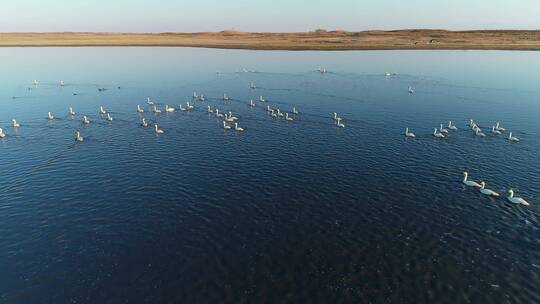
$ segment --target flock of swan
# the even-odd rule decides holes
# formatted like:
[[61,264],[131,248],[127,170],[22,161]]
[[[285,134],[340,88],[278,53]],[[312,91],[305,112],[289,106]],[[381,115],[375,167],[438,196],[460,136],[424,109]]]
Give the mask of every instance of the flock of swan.
[[[477,188],[480,192],[481,193],[485,195],[494,197],[498,197],[501,195],[500,194],[490,189],[486,189],[486,184],[483,180],[479,183],[478,183],[474,181],[468,180],[468,172],[464,172],[463,175],[464,175],[463,180],[463,184],[467,186]],[[507,200],[512,203],[527,206],[531,205],[527,202],[527,201],[520,197],[516,197],[515,198],[513,189],[509,189],[508,192]]]

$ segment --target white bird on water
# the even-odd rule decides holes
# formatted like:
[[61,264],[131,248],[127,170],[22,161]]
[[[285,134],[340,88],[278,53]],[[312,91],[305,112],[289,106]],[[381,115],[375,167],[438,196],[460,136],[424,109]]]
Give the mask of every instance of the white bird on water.
[[250,107],[254,107],[255,106],[255,102],[254,104],[253,99],[251,99],[249,105]]
[[227,125],[225,121],[223,121],[223,128],[227,130],[227,129],[231,129],[231,126]]
[[250,85],[250,89],[256,89],[256,85],[252,82]]
[[449,132],[447,129],[443,128],[443,124],[440,124],[440,126],[439,131],[444,134],[448,134]]
[[74,115],[76,114],[71,106],[70,108],[69,106],[69,114],[73,116]]
[[501,131],[497,130],[495,126],[492,126],[492,133],[495,135],[500,135],[502,134]]
[[163,134],[164,132],[161,128],[160,130],[157,124],[153,125],[155,126],[155,130],[156,134]]
[[107,113],[107,120],[110,122],[114,121],[113,120],[113,118],[109,115],[111,114]]
[[215,111],[215,115],[218,117],[222,118],[223,116],[223,114],[219,113],[219,111],[216,107]]
[[198,99],[198,100],[202,102],[203,101],[205,101],[205,98],[203,94],[201,94]]
[[145,118],[143,117],[142,119],[141,126],[146,128],[147,126],[148,128],[148,124]]
[[336,124],[338,126],[336,127],[343,128],[346,126],[341,122],[342,119],[341,118],[337,118]]
[[147,97],[147,104],[150,105],[155,105],[155,103],[149,98],[151,97]]
[[235,120],[230,117],[230,114],[229,116],[226,112],[224,115],[225,116],[224,119],[228,122],[234,122]]
[[189,110],[193,110],[194,108],[194,106],[190,105],[190,102],[186,102],[187,108]]
[[19,128],[21,125],[18,123],[17,123],[16,119],[12,119],[12,126],[15,128]]
[[167,104],[165,107],[166,112],[174,112],[176,109],[173,107],[169,107]]
[[293,121],[293,118],[291,117],[289,117],[289,113],[285,113],[285,119],[288,121]]
[[284,116],[282,112],[281,112],[279,108],[277,110],[277,114],[279,117],[283,117]]
[[409,133],[409,128],[407,128],[406,127],[405,132],[406,137],[410,138],[414,138],[416,137],[414,133],[410,132]]
[[61,87],[65,86],[65,84],[63,80],[60,81],[60,86],[63,86]]
[[468,172],[463,172],[464,177],[463,180],[463,184],[465,184],[467,186],[476,187],[481,188],[481,185],[476,182],[468,180]]
[[141,105],[137,105],[137,111],[138,113],[142,113],[145,111],[139,106]]
[[297,109],[295,108],[297,107],[293,107],[292,112],[294,115],[298,115],[299,113]]
[[4,129],[0,128],[0,138],[4,138],[6,135],[3,130]]
[[434,128],[433,136],[437,138],[445,138],[445,137],[442,133],[438,132],[437,128]]
[[153,110],[153,112],[157,114],[157,113],[161,113],[162,111],[161,110],[157,108],[158,107],[154,105]]
[[478,127],[475,132],[475,135],[481,137],[485,137],[485,134],[482,132],[481,131]]
[[452,121],[449,121],[447,129],[455,131],[459,129],[454,125],[453,126]]
[[83,116],[83,124],[90,124],[90,121],[87,116]]
[[33,85],[37,86],[39,83],[37,80],[34,80],[33,83]]
[[501,132],[505,132],[506,130],[505,128],[501,127],[500,128],[500,124],[501,123],[497,122],[495,128],[497,130]]
[[409,85],[408,92],[410,94],[414,94],[415,92],[415,90],[410,86]]
[[509,138],[509,141],[514,142],[518,142],[520,141],[519,138],[513,136],[511,131],[509,134],[508,140]]
[[198,96],[196,92],[193,92],[193,99],[198,99]]
[[207,107],[207,112],[209,113],[213,113],[213,111],[209,105]]
[[223,94],[223,100],[226,101],[230,100],[230,97],[227,96],[227,94]]
[[485,188],[486,183],[483,181],[481,181],[480,184],[481,185],[480,189],[479,189],[482,194],[490,196],[498,197],[499,195],[498,193],[492,190],[488,189]]
[[78,142],[83,142],[84,140],[85,139],[81,136],[80,131],[77,130],[75,136],[75,140]]
[[262,102],[266,102],[266,100],[262,95],[259,97],[259,101]]
[[104,109],[103,106],[100,106],[100,114],[104,114],[103,115],[107,113]]
[[53,114],[50,112],[48,112],[47,120],[48,119],[49,120],[53,120],[54,118]]
[[338,120],[339,118],[336,112],[333,113],[333,118],[334,120]]
[[235,130],[237,131],[241,131],[239,132],[244,131],[244,129],[240,127],[238,127],[238,123],[235,123]]
[[527,201],[520,197],[514,197],[514,193],[513,189],[509,189],[511,190],[508,190],[509,195],[507,198],[511,203],[524,205],[525,206],[530,206],[530,205]]
[[230,111],[229,111],[229,118],[236,121],[237,119],[238,121],[238,118],[234,116],[232,116],[232,112]]

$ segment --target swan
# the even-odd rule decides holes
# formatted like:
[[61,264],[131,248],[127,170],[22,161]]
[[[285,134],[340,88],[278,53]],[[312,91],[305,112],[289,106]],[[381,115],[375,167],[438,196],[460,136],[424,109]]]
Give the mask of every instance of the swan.
[[75,140],[78,142],[83,142],[84,140],[85,139],[81,136],[80,131],[77,130],[75,136]]
[[235,122],[235,120],[230,117],[230,113],[229,116],[226,112],[224,115],[226,117],[224,117],[227,122]]
[[189,104],[191,103],[187,102],[186,105],[187,105],[187,109],[189,110],[193,110],[194,108],[195,107]]
[[414,94],[415,93],[414,89],[410,86],[409,85],[408,92],[410,94]]
[[17,122],[15,119],[12,119],[12,126],[15,128],[19,128],[21,125],[18,123]]
[[167,104],[165,107],[166,112],[174,112],[176,109],[173,107],[169,107]]
[[495,126],[492,126],[492,133],[495,135],[500,135],[502,134],[501,131],[497,130]]
[[162,111],[161,110],[157,108],[158,107],[154,105],[153,110],[154,113],[161,113]]
[[448,134],[449,132],[447,129],[443,128],[443,124],[440,124],[440,126],[439,131],[444,134]]
[[469,127],[473,128],[476,124],[474,123],[473,119],[470,119],[469,126]]
[[65,84],[63,80],[60,81],[60,86],[62,86],[62,88]]
[[227,94],[223,94],[223,100],[226,101],[230,100],[230,97],[227,96]]
[[145,119],[146,118],[142,118],[141,126],[146,128],[147,126],[148,128],[148,124]]
[[391,73],[387,72],[385,73],[385,77],[390,77],[391,75]]
[[255,106],[255,102],[254,104],[253,99],[251,99],[249,105],[250,107],[254,107]]
[[232,112],[230,110],[229,112],[229,118],[231,118],[233,120],[238,120],[238,118],[234,116],[232,116]]
[[155,105],[155,103],[149,98],[151,97],[147,97],[147,104],[150,105]]
[[108,113],[104,110],[103,106],[100,106],[100,114],[105,114]]
[[294,107],[293,106],[292,113],[296,115],[299,114],[298,110]]
[[50,112],[48,112],[48,117],[47,115],[48,120],[53,120],[54,118],[53,114]]
[[514,142],[519,142],[519,138],[513,136],[511,131],[509,134],[508,140],[509,138],[509,141]]
[[83,116],[83,124],[90,124],[90,121],[87,116]]
[[409,128],[406,128],[405,133],[406,137],[413,138],[415,138],[416,137],[414,133],[410,132],[409,133]]
[[33,85],[37,86],[39,83],[37,80],[34,80],[33,83]]
[[262,95],[259,97],[259,101],[262,102],[266,102],[266,100]]
[[339,118],[336,112],[333,113],[333,118],[334,120],[338,120]]
[[198,96],[196,92],[193,92],[193,99],[198,99]]
[[140,109],[140,105],[137,105],[137,112],[139,113],[143,113],[144,111],[141,107]]
[[269,105],[267,105],[267,112],[271,112],[271,109]]
[[111,114],[107,113],[107,120],[110,122],[114,121],[113,120],[113,118],[109,115]]
[[223,121],[223,128],[226,129],[231,129],[231,126],[227,125],[225,121]]
[[209,105],[208,104],[207,109],[208,113],[213,113],[213,111]]
[[235,123],[235,130],[238,131],[244,131],[244,129],[240,127],[238,127],[238,123]]
[[254,83],[252,82],[250,85],[250,89],[256,89],[256,87]]
[[201,101],[205,101],[205,98],[203,94],[200,95],[198,100]]
[[485,186],[486,185],[484,181],[482,181],[480,182],[481,188],[479,189],[482,194],[491,196],[498,197],[499,195],[498,193],[493,191],[489,189],[486,189]]
[[4,138],[6,135],[3,131],[2,127],[1,129],[0,127],[0,138]]
[[497,121],[495,128],[497,130],[501,132],[505,132],[507,130],[504,128],[500,127],[499,121],[498,123]]
[[437,132],[437,128],[434,128],[433,136],[437,138],[445,138],[445,136],[441,133]]
[[455,131],[459,129],[451,123],[453,122],[451,121],[449,121],[447,129]]
[[69,114],[73,116],[74,115],[76,114],[71,106],[70,108],[69,106]]
[[346,126],[341,122],[341,118],[338,118],[336,122],[337,127],[343,128]]
[[476,128],[475,135],[481,137],[485,137],[485,134],[478,128],[477,130]]
[[463,184],[465,184],[467,186],[476,187],[481,188],[481,185],[476,182],[468,180],[468,172],[463,172],[464,177],[463,180]]
[[525,206],[530,206],[530,204],[522,198],[520,197],[514,197],[514,192],[511,188],[510,190],[508,190],[509,195],[507,198],[511,203],[524,205]]
[[188,109],[184,107],[180,104],[179,107],[180,110],[183,111],[187,111]]
[[277,114],[279,117],[283,117],[284,116],[282,112],[281,112],[279,108],[277,110]]
[[222,118],[223,116],[223,114],[219,113],[219,111],[216,107],[215,112],[216,116]]
[[153,125],[155,126],[155,130],[156,134],[163,134],[164,132],[161,128],[160,130],[157,124]]
[[285,119],[288,121],[293,121],[293,118],[289,117],[289,113],[285,113]]

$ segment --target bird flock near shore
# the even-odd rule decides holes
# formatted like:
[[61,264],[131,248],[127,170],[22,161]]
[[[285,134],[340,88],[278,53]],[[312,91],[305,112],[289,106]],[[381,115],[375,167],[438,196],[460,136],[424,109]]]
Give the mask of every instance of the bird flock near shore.
[[[242,132],[246,130],[239,125],[239,118],[233,115],[232,111],[222,111],[217,106],[213,108],[207,104],[207,110],[208,114],[216,117],[221,122],[220,124],[224,130],[233,130],[237,132]],[[163,112],[149,96],[146,100],[147,107],[144,108],[137,104],[135,111],[140,115],[140,126],[147,129],[150,125],[147,119],[143,116],[145,112],[150,112],[156,115]],[[192,101],[185,102],[185,105],[181,104],[176,107],[165,104],[164,111],[169,114],[178,111],[188,112],[196,109],[192,102],[203,102],[207,100],[204,95],[194,92],[192,96]],[[288,122],[292,122],[298,118],[300,113],[295,105],[290,112],[284,112],[279,108],[273,108],[266,104],[266,111],[272,118],[281,119]],[[468,179],[468,172],[464,172],[463,184],[469,187],[475,188],[484,195],[492,197],[499,197],[500,194],[492,190],[486,188],[485,181],[477,182]],[[459,130],[453,123],[449,121],[446,127],[441,123],[438,128],[434,128],[432,136],[438,139],[448,139],[451,133]],[[520,197],[516,197],[513,189],[509,189],[507,199],[510,203],[526,206],[531,206],[526,200]],[[473,135],[482,138],[487,136],[475,121],[470,119],[468,125]],[[500,122],[496,122],[491,128],[490,132],[492,136],[502,136],[508,131],[501,126]],[[99,106],[99,116],[112,124],[113,118],[104,106]],[[342,118],[335,111],[332,117],[334,124],[337,128],[346,128]],[[247,105],[250,107],[255,107],[260,103],[269,103],[265,97],[260,95],[257,103],[251,99]],[[408,139],[416,139],[416,135],[406,126],[404,135]],[[76,130],[74,140],[79,143],[85,142],[80,130]],[[153,123],[153,130],[157,135],[166,133],[157,123]],[[507,137],[508,142],[516,143],[521,140],[514,136],[510,131]],[[22,124],[13,117],[11,126],[16,129],[21,128]],[[82,124],[87,127],[91,122],[87,115],[82,115]],[[72,107],[68,107],[68,113],[69,117],[74,118],[77,114]],[[50,110],[47,114],[46,119],[50,121],[56,120],[54,115]],[[0,130],[0,140],[4,139],[7,135],[1,127]],[[222,100],[226,102],[233,99],[226,94],[223,94]],[[323,74],[328,72],[326,69],[319,67],[317,71]],[[408,94],[414,94],[415,90],[409,85]],[[253,82],[249,86],[251,90],[258,88]],[[62,79],[59,84],[62,88],[66,85]],[[385,73],[386,78],[397,74]],[[40,83],[35,79],[32,84],[36,86]],[[100,92],[105,91],[105,88],[97,88]]]

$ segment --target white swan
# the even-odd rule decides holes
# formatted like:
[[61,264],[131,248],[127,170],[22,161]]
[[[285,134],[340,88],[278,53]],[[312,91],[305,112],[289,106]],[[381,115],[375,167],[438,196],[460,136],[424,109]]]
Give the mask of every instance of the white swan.
[[447,129],[455,131],[459,129],[454,125],[453,126],[452,121],[449,121]]
[[219,111],[216,107],[215,111],[215,115],[220,118],[224,117],[223,116],[223,114],[219,113]]
[[227,96],[227,94],[223,94],[223,100],[226,101],[230,100],[230,98],[231,97]]
[[229,112],[229,118],[231,118],[233,120],[238,120],[238,118],[234,116],[232,116],[232,112],[230,110]]
[[475,135],[481,137],[485,137],[485,134],[478,128],[477,130],[476,128]]
[[271,109],[269,105],[267,105],[267,112],[271,112]]
[[148,124],[145,118],[142,118],[141,126],[146,128],[147,126],[148,128]]
[[202,102],[203,101],[205,101],[205,98],[203,94],[201,94],[198,99],[198,100]]
[[81,136],[80,131],[77,130],[75,136],[76,134],[75,139],[78,142],[83,142],[84,140],[85,139]]
[[209,113],[213,113],[213,111],[209,105],[207,107],[207,112]]
[[340,128],[344,128],[345,126],[341,121],[342,119],[341,118],[337,118],[336,125],[336,126]]
[[406,127],[405,132],[406,137],[410,138],[414,138],[416,137],[414,133],[410,132],[409,133],[409,128],[407,128]]
[[409,85],[408,92],[410,94],[414,94],[415,92],[415,90],[410,86]]
[[150,105],[155,105],[155,103],[149,98],[151,97],[147,97],[147,104]]
[[250,107],[254,107],[255,106],[255,102],[254,104],[253,99],[251,99],[249,105]]
[[190,105],[190,102],[187,102],[186,105],[187,105],[187,109],[189,110],[193,110],[194,108],[194,106]]
[[468,180],[468,172],[463,172],[464,177],[463,180],[463,184],[465,184],[467,186],[476,187],[481,188],[481,185],[476,182]]
[[259,97],[259,101],[262,102],[266,102],[266,100],[262,95]]
[[111,114],[107,113],[107,120],[110,122],[114,121],[113,120],[113,118],[109,115]]
[[434,128],[433,136],[437,138],[445,138],[445,136],[443,134],[438,132],[437,128]]
[[294,107],[293,106],[292,113],[295,115],[299,114],[298,110]]
[[17,122],[15,119],[12,119],[12,126],[15,128],[19,128],[21,125],[18,123]]
[[226,112],[224,115],[224,119],[228,122],[235,122],[235,120],[230,117],[230,114],[229,116]]
[[495,135],[500,135],[502,134],[501,131],[497,130],[495,126],[492,126],[492,130],[491,132]]
[[169,107],[167,104],[165,107],[166,112],[174,112],[176,109],[173,107]]
[[244,129],[240,127],[238,127],[238,123],[235,123],[235,130],[238,131],[244,131]]
[[90,124],[90,121],[87,116],[83,116],[83,124]]
[[60,81],[60,86],[63,86],[61,87],[65,86],[65,84],[63,80]]
[[158,134],[163,134],[164,132],[161,128],[160,130],[157,124],[153,125],[155,126],[155,132]]
[[48,120],[53,120],[54,118],[53,114],[50,112],[48,112],[48,117],[47,115]]
[[223,128],[226,129],[231,129],[231,126],[227,125],[225,121],[223,121]]
[[486,185],[484,181],[482,181],[481,183],[480,181],[481,188],[479,189],[482,194],[497,197],[499,197],[499,194],[496,192],[492,190],[488,189],[485,188],[485,184]]
[[448,134],[449,132],[447,129],[443,128],[443,124],[440,124],[439,132],[443,133],[444,134]]
[[518,142],[520,141],[519,138],[513,136],[511,131],[509,134],[508,140],[509,138],[509,141],[514,142]]
[[288,121],[293,121],[293,118],[289,117],[289,113],[285,113],[285,119]]
[[103,106],[100,106],[100,114],[105,114],[108,113],[104,110]]
[[507,198],[511,203],[524,205],[525,206],[530,206],[530,204],[522,198],[520,197],[514,197],[514,192],[511,188],[510,190],[508,190],[509,195]]
[[333,115],[333,119],[336,120],[340,119],[336,112],[334,112]]
[[473,128],[473,127],[475,124],[472,118],[471,120],[470,118],[469,127]]
[[495,128],[497,130],[501,132],[505,132],[507,130],[504,128],[500,127],[500,123],[498,122],[497,121]]
[[193,99],[198,99],[198,96],[196,92],[193,92]]
[[252,82],[250,85],[250,89],[256,89],[256,87],[254,83]]
[[180,104],[179,107],[180,110],[183,111],[187,111],[188,109],[184,107]]
[[162,111],[161,110],[157,108],[158,107],[154,105],[153,110],[154,113],[161,113]]
[[272,117],[277,118],[278,117],[276,113],[275,115],[275,111],[273,109],[269,110],[271,111],[271,115]]
[[69,114],[73,116],[74,115],[76,114],[71,106],[70,108],[69,106]]
[[33,83],[33,85],[37,86],[39,83],[37,80],[34,80]]
[[279,108],[277,110],[277,114],[279,117],[283,117],[284,116],[282,112],[281,112]]
[[4,129],[0,128],[0,138],[4,138],[6,135],[3,130]]
[[137,111],[138,113],[142,113],[145,111],[139,106],[141,105],[137,105]]

